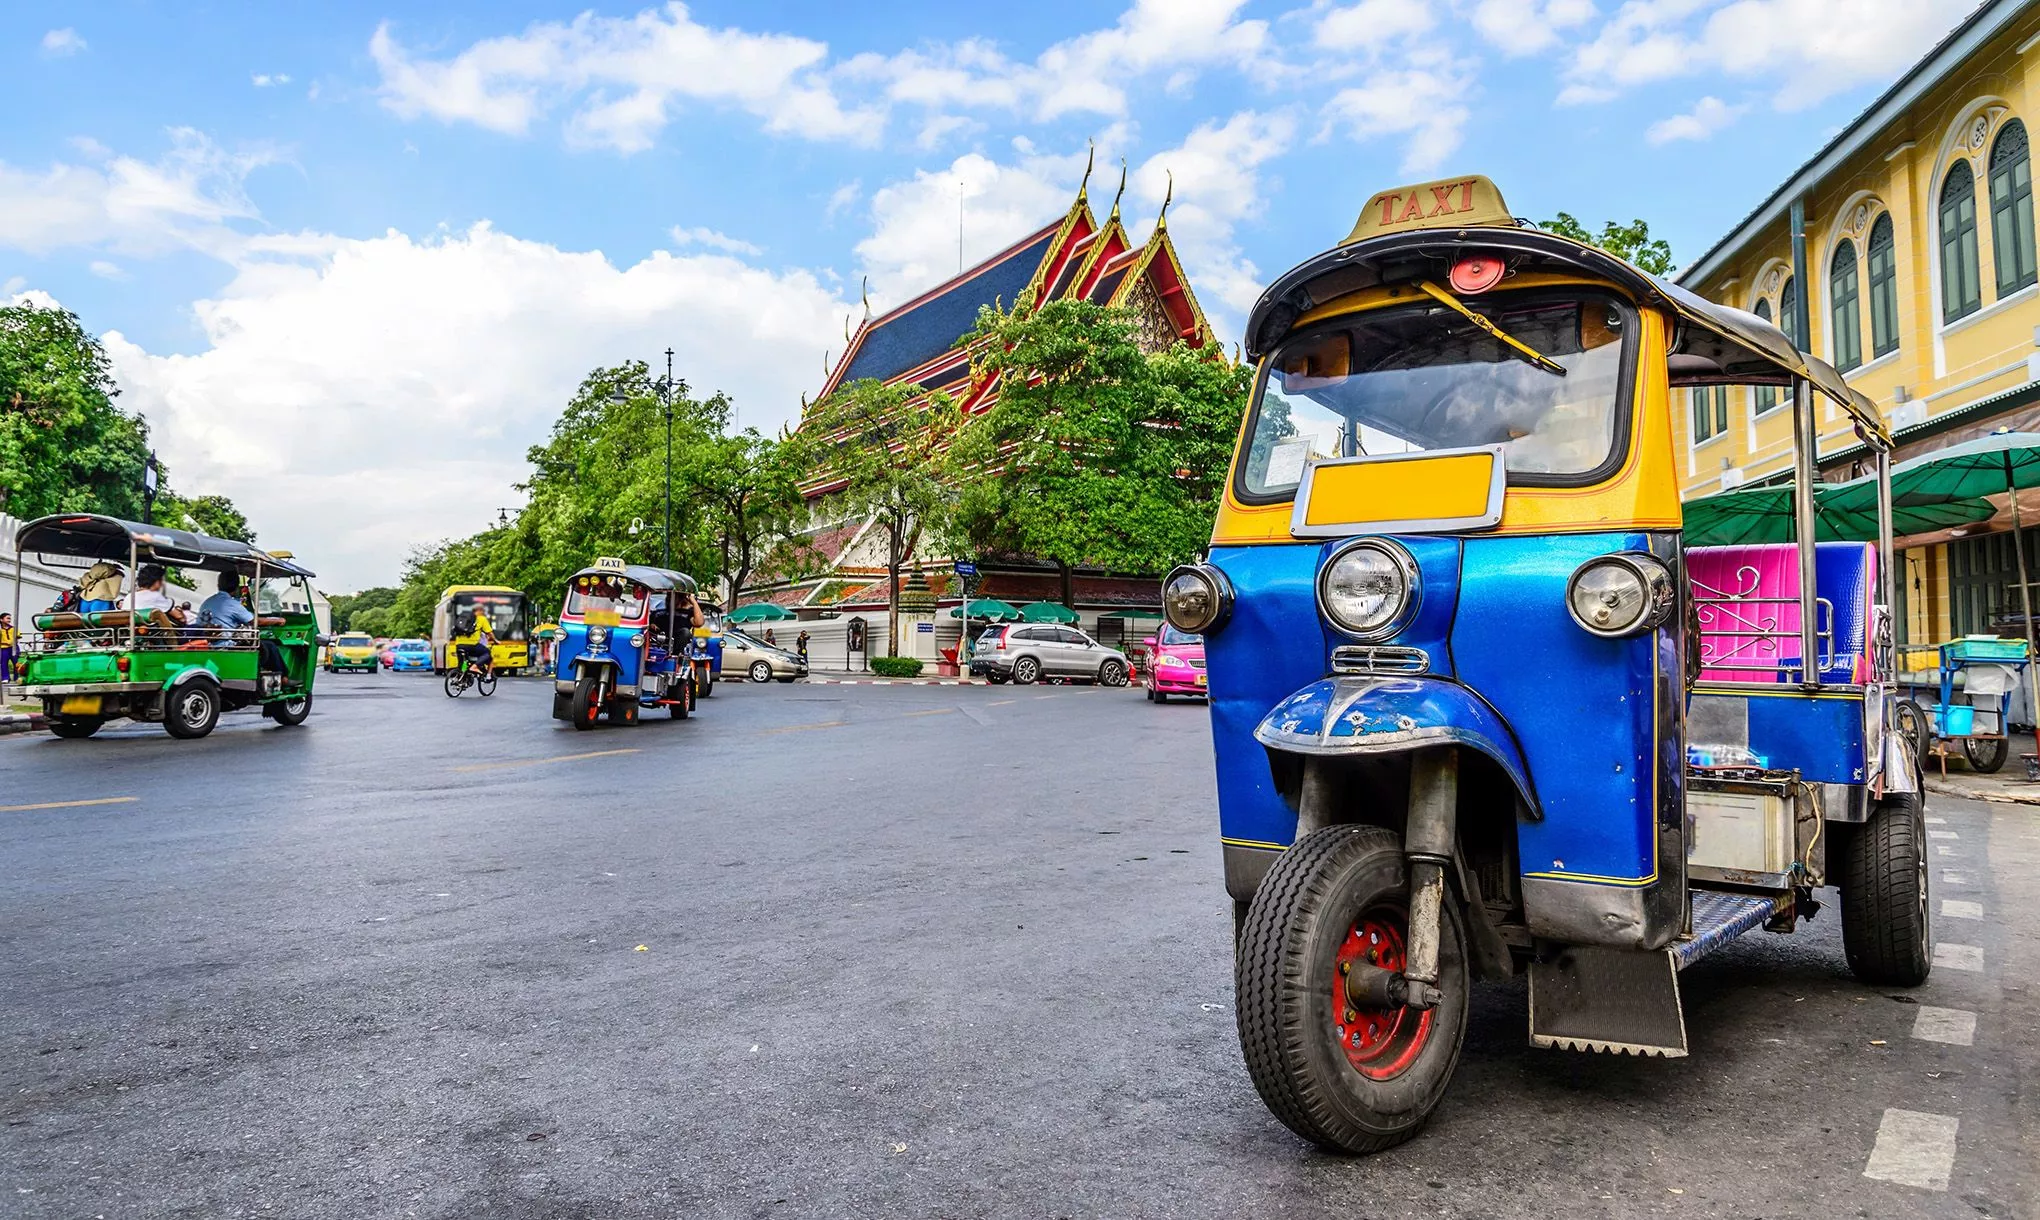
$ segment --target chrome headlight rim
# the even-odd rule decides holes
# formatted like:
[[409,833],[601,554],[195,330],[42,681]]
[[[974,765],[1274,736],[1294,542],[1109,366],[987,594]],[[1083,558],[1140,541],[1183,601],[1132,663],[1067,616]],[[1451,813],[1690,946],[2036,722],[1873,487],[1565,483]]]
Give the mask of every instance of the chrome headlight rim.
[[[1376,643],[1389,639],[1407,627],[1420,608],[1422,591],[1418,567],[1414,558],[1401,544],[1384,537],[1368,537],[1347,542],[1332,551],[1321,564],[1315,581],[1317,608],[1322,619],[1340,633],[1360,643]],[[1390,560],[1403,581],[1403,593],[1400,605],[1381,623],[1372,627],[1355,627],[1334,613],[1326,596],[1326,581],[1339,562],[1353,552],[1362,549],[1376,551]]]
[[[1222,571],[1207,563],[1180,564],[1166,574],[1161,584],[1163,617],[1171,626],[1190,634],[1207,634],[1223,627],[1229,619],[1235,600],[1233,587]],[[1171,602],[1169,591],[1182,576],[1199,580],[1206,586],[1211,604],[1209,612],[1196,621],[1171,612],[1177,608]]]
[[[1623,551],[1594,557],[1582,563],[1568,579],[1564,596],[1567,613],[1575,623],[1590,634],[1607,639],[1629,638],[1655,631],[1669,621],[1677,603],[1677,585],[1668,566],[1655,556],[1645,552]],[[1634,576],[1644,590],[1637,617],[1620,627],[1601,627],[1588,622],[1578,611],[1575,596],[1581,579],[1595,569],[1616,567]]]

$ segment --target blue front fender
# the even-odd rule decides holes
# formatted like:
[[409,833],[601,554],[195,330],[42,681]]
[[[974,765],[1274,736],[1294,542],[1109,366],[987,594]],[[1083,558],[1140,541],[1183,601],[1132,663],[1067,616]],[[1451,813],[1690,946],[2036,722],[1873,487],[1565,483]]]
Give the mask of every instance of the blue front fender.
[[1435,745],[1464,745],[1481,751],[1502,767],[1516,785],[1534,819],[1542,817],[1529,773],[1512,733],[1497,713],[1469,689],[1452,681],[1425,676],[1353,676],[1322,679],[1305,686],[1274,707],[1255,730],[1255,738],[1270,749],[1304,755],[1337,755],[1404,752]]

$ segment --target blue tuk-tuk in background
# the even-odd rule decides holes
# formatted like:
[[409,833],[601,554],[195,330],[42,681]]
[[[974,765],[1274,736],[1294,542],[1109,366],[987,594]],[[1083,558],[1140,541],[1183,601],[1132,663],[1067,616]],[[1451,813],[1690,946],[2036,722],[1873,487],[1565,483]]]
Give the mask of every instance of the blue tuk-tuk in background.
[[[1892,716],[1890,436],[1872,404],[1766,320],[1700,299],[1597,248],[1519,224],[1487,179],[1468,176],[1380,193],[1346,241],[1278,278],[1251,312],[1246,347],[1259,372],[1206,561],[1172,571],[1162,590],[1169,622],[1206,640],[1226,888],[1236,901],[1236,1021],[1249,1072],[1268,1107],[1297,1133],[1335,1151],[1374,1152],[1411,1137],[1438,1103],[1460,1056],[1473,979],[1528,974],[1534,1046],[1676,1056],[1688,1052],[1678,971],[1752,928],[1788,933],[1836,885],[1849,967],[1881,988],[1923,983],[1933,961],[1918,757]],[[1763,384],[1790,390],[1797,449],[1790,543],[1703,548],[1684,537],[1674,436],[1674,387]],[[1814,523],[1816,392],[1836,404],[1877,457],[1876,540],[1819,542]]]
[[721,606],[710,603],[701,603],[705,623],[701,626],[692,629],[689,656],[693,669],[695,691],[700,698],[711,697],[721,668],[724,652],[724,612]]
[[612,723],[635,725],[642,711],[666,707],[674,719],[687,719],[694,704],[695,688],[689,654],[693,628],[690,604],[696,585],[690,576],[667,569],[630,564],[607,556],[570,578],[559,626],[552,718],[570,721],[576,729],[591,729],[605,712]]

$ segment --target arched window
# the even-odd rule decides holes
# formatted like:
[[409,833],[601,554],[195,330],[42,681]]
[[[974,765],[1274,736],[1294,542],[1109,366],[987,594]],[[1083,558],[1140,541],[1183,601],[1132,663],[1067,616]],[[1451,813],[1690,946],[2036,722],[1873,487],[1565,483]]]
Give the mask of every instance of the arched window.
[[1798,300],[1796,280],[1788,276],[1780,290],[1778,326],[1795,347],[1804,350],[1804,341],[1798,333]]
[[1867,246],[1867,279],[1873,358],[1885,356],[1899,347],[1897,309],[1896,261],[1893,223],[1889,213],[1885,213],[1873,224]]
[[1974,175],[1968,161],[1958,159],[1948,174],[1941,192],[1939,211],[1939,250],[1944,325],[1966,316],[1980,309],[1980,280]]
[[1996,140],[1991,157],[1989,175],[1992,228],[1998,296],[2002,297],[2040,281],[2040,269],[2036,269],[2034,215],[2028,136],[2022,121],[2012,120],[2004,124]]
[[1831,261],[1830,274],[1830,323],[1832,330],[1833,363],[1839,371],[1847,372],[1861,365],[1861,323],[1857,257],[1853,243],[1845,239],[1838,244]]
[[[1778,403],[1777,389],[1773,386],[1753,386],[1755,413],[1761,414],[1775,408]],[[1754,314],[1768,323],[1772,320],[1772,312],[1770,304],[1767,300],[1759,300],[1754,307]]]

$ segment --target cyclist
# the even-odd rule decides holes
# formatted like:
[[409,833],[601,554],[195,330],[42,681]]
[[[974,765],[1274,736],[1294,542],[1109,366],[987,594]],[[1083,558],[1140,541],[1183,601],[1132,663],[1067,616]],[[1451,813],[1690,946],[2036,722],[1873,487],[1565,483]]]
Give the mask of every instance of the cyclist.
[[484,612],[477,610],[474,616],[475,639],[458,646],[458,656],[467,661],[475,668],[478,677],[493,677],[493,647],[495,640],[492,625]]

